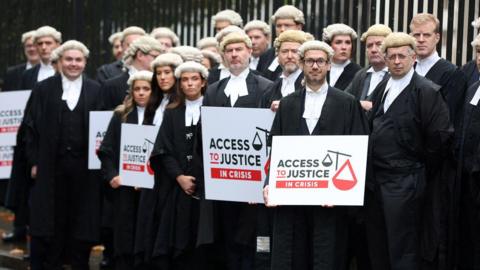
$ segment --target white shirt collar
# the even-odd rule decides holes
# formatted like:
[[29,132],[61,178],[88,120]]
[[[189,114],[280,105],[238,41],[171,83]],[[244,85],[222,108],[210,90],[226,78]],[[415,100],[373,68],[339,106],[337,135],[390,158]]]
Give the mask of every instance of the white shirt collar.
[[162,100],[160,104],[156,110],[153,122],[153,124],[157,126],[161,126],[163,120],[164,112],[169,102],[170,96],[169,94],[164,94]]
[[273,73],[276,70],[279,65],[278,58],[279,57],[275,57],[270,65],[269,64],[268,70],[272,71]]
[[239,97],[248,95],[248,90],[247,86],[246,79],[250,71],[248,67],[245,70],[241,72],[238,76],[231,74],[230,78],[228,81],[224,91],[225,95],[230,98],[230,102],[232,107],[234,107],[235,103]]
[[306,121],[310,134],[312,133],[321,115],[321,112],[327,96],[329,86],[326,81],[317,91],[314,91],[306,85],[306,92],[304,108],[303,117]]
[[378,71],[375,71],[373,67],[371,66],[367,71],[367,73],[387,73],[388,71],[388,67],[384,67],[384,68]]
[[411,68],[409,72],[406,75],[399,79],[395,79],[391,77],[390,78],[387,83],[385,90],[389,92],[384,93],[385,97],[384,104],[384,112],[386,112],[395,99],[396,99],[409,84],[413,76],[414,72],[415,72],[413,68]]
[[374,67],[370,67],[367,71],[367,73],[371,73],[371,75],[369,87],[367,94],[368,97],[383,79],[386,73],[387,75],[388,71],[388,67],[384,67],[382,70],[376,71],[372,68]]
[[343,63],[339,64],[337,64],[332,62],[331,65],[330,73],[329,77],[330,85],[334,86],[339,78],[343,72],[345,67],[352,61],[348,60]]
[[281,89],[282,97],[284,97],[294,92],[295,90],[295,83],[298,78],[302,72],[302,71],[299,67],[296,71],[286,76],[282,73],[280,77],[281,79],[282,77],[282,84]]
[[26,63],[26,68],[25,69],[27,70],[33,67],[33,66],[28,60]]
[[131,76],[138,72],[138,71],[133,65],[129,65],[131,66],[128,66],[128,74]]
[[144,120],[144,117],[145,107],[136,106],[137,109],[138,123],[136,124],[141,125],[142,125]]
[[185,112],[185,126],[188,127],[192,125],[196,125],[198,123],[200,116],[200,108],[202,104],[203,100],[203,96],[200,96],[198,99],[194,100],[185,100],[186,111]]
[[253,70],[256,70],[258,65],[259,59],[259,57],[255,57],[253,55],[250,59],[249,68]]
[[415,70],[419,75],[424,76],[426,75],[431,68],[440,58],[437,52],[435,50],[431,55],[425,58],[421,59],[417,59],[417,64]]
[[40,61],[40,67],[39,72],[37,78],[37,82],[39,82],[45,79],[54,75],[55,75],[55,70],[51,64],[44,64],[44,63]]
[[62,78],[62,87],[63,91],[62,96],[62,100],[65,100],[69,109],[73,111],[77,104],[80,97],[82,86],[83,81],[81,76],[74,80],[70,80],[62,74],[61,76]]

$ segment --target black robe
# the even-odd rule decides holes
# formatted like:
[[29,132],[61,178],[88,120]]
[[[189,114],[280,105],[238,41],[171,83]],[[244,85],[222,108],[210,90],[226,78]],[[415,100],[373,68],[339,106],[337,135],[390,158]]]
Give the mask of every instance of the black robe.
[[[116,189],[110,189],[112,199],[113,215],[113,239],[115,256],[133,256],[134,252],[135,234],[136,228],[137,212],[139,196],[140,192],[129,186],[121,186]],[[108,127],[106,134],[98,152],[98,156],[101,161],[101,167],[103,178],[106,185],[110,185],[109,183],[115,176],[119,175],[120,143],[121,139],[121,126],[123,122],[119,113],[114,113]],[[128,115],[125,123],[138,124],[138,116],[136,107]]]
[[[448,107],[438,91],[438,86],[415,73],[408,85],[393,102],[387,112],[383,114],[383,96],[388,81],[380,82],[373,100],[374,106],[370,115],[371,134],[370,141],[369,174],[366,193],[366,218],[368,246],[371,251],[372,269],[410,269],[416,265],[429,264],[436,253],[443,227],[436,223],[438,216],[444,209],[435,209],[435,202],[443,200],[437,197],[443,193],[438,190],[445,189],[447,185],[428,172],[441,171],[443,162],[450,148],[453,130],[449,120]],[[385,229],[386,223],[398,225],[398,221],[384,215],[384,212],[394,213],[393,218],[402,218],[402,226],[415,235],[404,236],[402,241],[397,241],[406,231],[398,232],[396,228]],[[392,184],[397,185],[397,196],[386,196],[382,190]],[[391,250],[396,250],[396,255],[405,251],[401,261],[397,256],[389,259]],[[408,217],[400,216],[406,213],[404,207],[410,207]],[[408,196],[401,204],[397,201],[404,196]],[[415,192],[411,198],[406,192]],[[390,265],[397,262],[400,265]]]
[[[257,67],[257,71],[259,71],[262,75],[263,76],[267,78],[268,74],[266,73],[270,73],[272,72],[268,70],[268,68],[271,64],[275,58],[276,56],[275,47],[268,48],[265,52],[260,55],[259,60]],[[274,79],[269,79],[273,81],[276,79],[276,78]]]
[[129,78],[129,74],[126,70],[119,75],[104,82],[102,86],[102,91],[104,110],[111,110],[115,109],[118,105],[122,104],[126,95],[128,90],[128,86],[127,82]]
[[[371,94],[365,97],[364,97],[368,92],[368,91],[370,84],[370,80],[366,77],[372,76],[367,74],[367,72],[370,67],[368,67],[360,70],[356,73],[351,82],[345,90],[346,92],[351,94],[358,100],[371,100],[374,95],[377,88],[374,89]],[[379,83],[379,84],[384,81],[387,81],[390,77],[388,73],[387,73]],[[367,82],[367,78],[368,80],[368,85]]]
[[[281,90],[283,79],[279,78],[274,81],[272,85],[263,95],[260,107],[263,108],[270,108],[271,105],[273,101],[276,101],[282,99],[282,95]],[[295,90],[296,91],[303,88],[302,83],[304,77],[302,72],[298,77],[296,80],[294,84]]]
[[33,67],[23,72],[20,85],[20,89],[28,90],[29,89],[33,89],[33,88],[37,82],[37,80],[41,64],[38,64]]
[[458,249],[456,261],[456,266],[462,269],[480,269],[480,167],[480,111],[479,104],[475,105],[469,104],[478,89],[480,82],[475,82],[467,91],[464,105],[465,111],[461,145],[460,149],[461,165],[461,191],[460,202],[458,238]]
[[468,63],[461,67],[461,71],[465,74],[467,82],[467,87],[469,87],[479,81],[480,77],[480,73],[476,63],[476,60],[472,60],[468,62]]
[[[220,75],[221,71],[218,67],[218,65],[214,66],[216,67],[212,67],[209,71],[209,74],[207,80],[207,85],[210,85],[220,80]],[[257,75],[262,75],[256,70],[254,70],[250,69],[250,72],[252,72]]]
[[7,68],[7,69],[4,80],[4,84],[2,90],[2,91],[21,90],[21,82],[23,73],[26,69],[26,65],[27,64],[23,63],[18,65]]
[[[323,208],[319,206],[280,206],[275,208],[273,234],[272,263],[272,269],[280,270],[287,269],[344,269],[347,260],[346,253],[347,217],[346,212],[348,207]],[[330,86],[320,117],[312,135],[368,135],[368,125],[360,105],[352,96]],[[271,129],[271,136],[294,135],[309,135],[303,115],[306,89],[302,89],[282,99]],[[306,233],[308,227],[312,230]],[[305,241],[299,240],[303,237]]]
[[[341,90],[345,90],[348,86],[354,77],[355,75],[361,68],[359,65],[353,62],[351,62],[346,66],[333,87],[334,87]],[[330,82],[330,72],[328,72],[327,77],[327,81]]]
[[[38,165],[37,176],[31,187],[30,194],[30,234],[39,237],[49,237],[54,235],[55,183],[57,148],[59,144],[60,120],[62,109],[65,105],[61,98],[63,93],[62,86],[62,79],[60,75],[55,75],[37,84],[31,96],[31,112],[26,117],[25,122],[26,126],[27,156],[30,164]],[[80,205],[77,213],[73,213],[77,220],[76,224],[72,224],[72,234],[77,240],[92,241],[98,241],[100,224],[100,183],[91,175],[92,171],[88,171],[87,163],[78,165],[85,169],[85,174],[89,175],[84,181],[84,189],[78,191],[80,201],[75,202]],[[89,112],[101,110],[100,85],[96,82],[84,77],[81,92],[83,103],[85,139],[84,145],[88,145]],[[84,160],[88,160],[86,150]]]
[[105,64],[101,66],[97,69],[96,80],[102,84],[109,79],[113,78],[121,74],[122,73],[123,63],[120,59],[111,63]]

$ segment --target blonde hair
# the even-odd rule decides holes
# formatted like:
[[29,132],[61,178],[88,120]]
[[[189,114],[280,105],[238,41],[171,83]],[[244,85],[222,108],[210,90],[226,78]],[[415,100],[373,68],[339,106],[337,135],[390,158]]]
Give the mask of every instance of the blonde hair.
[[433,14],[427,13],[421,13],[414,15],[409,26],[411,32],[412,30],[412,26],[415,25],[420,25],[429,22],[431,22],[435,24],[435,27],[434,32],[436,33],[440,33],[440,23],[437,17],[436,18]]

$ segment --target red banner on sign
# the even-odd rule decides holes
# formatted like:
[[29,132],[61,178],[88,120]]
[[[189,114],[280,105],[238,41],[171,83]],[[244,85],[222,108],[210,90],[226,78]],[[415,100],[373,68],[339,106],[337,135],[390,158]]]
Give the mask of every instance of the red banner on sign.
[[215,179],[235,180],[256,181],[261,181],[261,179],[262,175],[260,170],[245,170],[239,169],[217,168],[211,168],[211,177]]
[[124,163],[123,165],[123,169],[125,170],[132,171],[136,171],[141,172],[145,171],[145,166],[143,165],[132,164]]
[[19,127],[20,126],[10,126],[8,127],[0,127],[0,133],[14,133],[18,131]]
[[283,180],[281,181],[277,181],[276,184],[276,188],[286,188],[284,189],[293,188],[291,189],[300,188],[328,188],[328,180]]
[[0,167],[5,166],[12,166],[13,161],[11,160],[7,160],[5,161],[0,161]]

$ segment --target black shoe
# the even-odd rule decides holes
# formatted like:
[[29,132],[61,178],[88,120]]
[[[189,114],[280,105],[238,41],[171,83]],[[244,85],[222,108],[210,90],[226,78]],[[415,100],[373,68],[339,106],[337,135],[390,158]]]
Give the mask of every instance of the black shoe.
[[112,265],[112,263],[110,259],[111,258],[103,258],[101,262],[100,263],[100,268],[103,269],[110,269]]
[[6,243],[23,242],[27,241],[26,240],[26,235],[24,234],[16,234],[12,232],[8,233],[4,233],[2,237],[3,242]]

